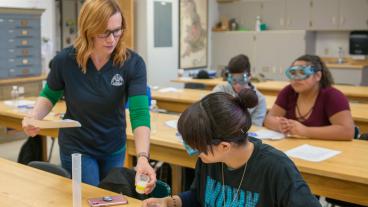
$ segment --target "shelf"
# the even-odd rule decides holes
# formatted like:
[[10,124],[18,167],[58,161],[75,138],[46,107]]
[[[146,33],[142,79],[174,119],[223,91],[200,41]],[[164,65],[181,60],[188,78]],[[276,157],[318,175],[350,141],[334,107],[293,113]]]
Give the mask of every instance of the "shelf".
[[34,82],[45,80],[46,80],[47,76],[47,74],[43,74],[39,76],[25,77],[23,77],[7,79],[0,79],[0,85],[9,85],[17,83],[17,84],[21,83]]

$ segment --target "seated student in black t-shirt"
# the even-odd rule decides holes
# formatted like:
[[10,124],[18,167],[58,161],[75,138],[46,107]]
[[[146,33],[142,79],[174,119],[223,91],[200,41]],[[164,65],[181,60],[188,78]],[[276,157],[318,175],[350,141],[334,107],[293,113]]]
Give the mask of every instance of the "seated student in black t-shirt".
[[249,137],[247,133],[251,125],[251,117],[247,109],[255,106],[258,101],[254,90],[243,89],[236,98],[223,92],[214,93],[207,96],[187,109],[181,116],[178,122],[178,129],[183,138],[188,154],[200,154],[195,170],[195,178],[190,190],[172,197],[160,198],[151,198],[144,201],[142,206],[173,206],[177,207],[184,206],[236,206],[259,207],[311,207],[322,206],[313,195],[294,164],[284,153],[268,145],[264,144],[259,140]]

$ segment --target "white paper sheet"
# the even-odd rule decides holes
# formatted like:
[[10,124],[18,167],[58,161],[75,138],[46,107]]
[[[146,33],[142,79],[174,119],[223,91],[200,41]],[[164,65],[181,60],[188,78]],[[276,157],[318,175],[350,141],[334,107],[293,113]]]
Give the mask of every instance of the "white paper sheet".
[[180,133],[178,132],[176,132],[176,136],[177,140],[181,143],[183,143],[183,139]]
[[81,127],[81,124],[77,121],[69,119],[59,120],[43,120],[27,119],[27,123],[33,126],[41,128],[64,128],[77,127]]
[[249,132],[249,135],[259,139],[264,139],[279,140],[285,138],[285,135],[281,133],[272,130],[266,129],[262,129],[254,132]]
[[194,78],[188,77],[183,77],[179,78],[179,80],[192,80]]
[[177,129],[177,124],[178,120],[168,120],[170,121],[166,121],[165,124],[170,127],[176,129]]
[[9,106],[24,107],[33,107],[35,103],[35,101],[29,100],[6,100],[8,101],[4,101],[4,104]]
[[325,148],[312,146],[312,145],[305,144],[303,145],[302,145],[292,149],[285,152],[288,156],[305,160],[313,162],[320,162],[330,158],[337,155],[338,154],[342,152]]
[[172,87],[166,87],[168,88],[164,88],[157,90],[160,92],[164,93],[171,92],[175,92],[179,91],[179,89]]

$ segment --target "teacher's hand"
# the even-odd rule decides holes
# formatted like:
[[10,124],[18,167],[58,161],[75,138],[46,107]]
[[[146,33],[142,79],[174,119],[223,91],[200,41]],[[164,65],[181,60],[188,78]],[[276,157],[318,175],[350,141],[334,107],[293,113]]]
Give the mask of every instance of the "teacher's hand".
[[152,167],[151,167],[147,158],[145,157],[139,157],[137,161],[136,172],[136,181],[138,176],[141,174],[145,174],[149,176],[150,178],[150,180],[147,185],[145,189],[145,194],[148,194],[152,192],[155,187],[156,183],[156,174]]
[[30,117],[24,117],[22,121],[22,127],[26,135],[29,136],[33,137],[37,135],[39,133],[40,129],[40,128],[32,126],[33,125],[28,124],[28,120],[34,119]]

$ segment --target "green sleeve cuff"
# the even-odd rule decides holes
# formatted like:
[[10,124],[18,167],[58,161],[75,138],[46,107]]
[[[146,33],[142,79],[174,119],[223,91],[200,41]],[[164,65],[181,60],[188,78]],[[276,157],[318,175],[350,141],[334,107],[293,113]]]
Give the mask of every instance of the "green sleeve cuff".
[[137,96],[133,96],[128,98],[129,104],[130,120],[132,127],[133,132],[135,128],[142,126],[146,126],[150,128],[150,116],[148,104],[148,96],[146,95],[141,95]]
[[40,93],[39,96],[44,97],[48,99],[52,102],[52,103],[54,106],[63,95],[64,90],[56,90],[58,91],[50,89],[47,83],[46,83],[44,87]]

